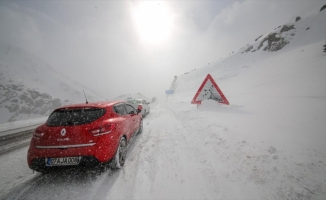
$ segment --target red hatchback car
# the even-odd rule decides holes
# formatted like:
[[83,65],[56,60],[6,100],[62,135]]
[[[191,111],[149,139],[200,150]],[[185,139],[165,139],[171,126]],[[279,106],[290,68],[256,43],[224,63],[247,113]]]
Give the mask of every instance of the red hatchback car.
[[52,112],[45,124],[38,127],[34,133],[27,153],[28,166],[35,171],[46,172],[57,167],[68,166],[87,166],[104,165],[108,164],[113,168],[119,168],[123,166],[125,162],[127,151],[127,146],[135,135],[142,132],[143,126],[142,115],[140,113],[142,109],[140,105],[137,110],[128,103],[121,101],[109,101],[107,102],[101,102],[71,105],[58,108]]

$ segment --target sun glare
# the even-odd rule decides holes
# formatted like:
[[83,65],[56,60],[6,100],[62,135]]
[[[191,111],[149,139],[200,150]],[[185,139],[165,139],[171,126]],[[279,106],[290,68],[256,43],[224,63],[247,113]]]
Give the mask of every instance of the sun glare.
[[143,1],[141,5],[135,10],[134,15],[135,22],[139,33],[143,40],[152,43],[158,44],[166,41],[169,37],[171,33],[171,29],[172,21],[169,16],[167,6],[161,0],[160,2],[154,1]]

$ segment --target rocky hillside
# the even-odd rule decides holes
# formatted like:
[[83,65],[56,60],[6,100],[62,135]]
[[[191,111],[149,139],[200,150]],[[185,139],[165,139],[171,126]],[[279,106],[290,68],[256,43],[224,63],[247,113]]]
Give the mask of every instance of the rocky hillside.
[[259,41],[259,45],[254,48],[254,45],[247,45],[241,53],[255,52],[256,51],[261,49],[261,48],[265,51],[271,51],[269,52],[277,51],[281,49],[286,45],[290,43],[290,41],[295,35],[296,30],[295,32],[294,24],[289,24],[287,25],[279,26],[277,31],[269,33],[268,35],[262,38],[262,36],[260,36],[254,41]]
[[53,98],[52,96],[47,93],[41,93],[35,90],[30,89],[21,84],[8,83],[4,85],[0,84],[0,95],[1,115],[5,115],[0,118],[5,122],[8,121],[15,121],[21,119],[28,118],[32,116],[42,116],[49,115],[51,111],[60,106],[66,103],[69,103],[69,100],[63,101],[57,98]]
[[11,45],[0,44],[0,110],[1,114],[0,119],[0,124],[6,122],[32,118],[35,117],[46,116],[54,109],[62,105],[86,101],[82,90],[85,90],[87,97],[89,101],[103,100],[106,99],[90,89],[72,80],[64,74],[58,72],[46,62],[34,55],[27,53],[21,49],[10,46]]
[[[255,39],[254,43],[250,45],[248,44],[244,47],[239,50],[242,54],[255,52],[260,50],[268,52],[273,52],[281,50],[293,41],[299,45],[304,45],[312,42],[313,40],[318,41],[326,39],[322,33],[321,35],[321,29],[324,28],[319,26],[323,24],[322,22],[325,18],[325,10],[321,10],[319,13],[303,19],[299,16],[296,17],[295,22],[282,25],[277,27],[269,33],[260,36]],[[315,37],[308,40],[304,39],[308,36],[314,35]]]

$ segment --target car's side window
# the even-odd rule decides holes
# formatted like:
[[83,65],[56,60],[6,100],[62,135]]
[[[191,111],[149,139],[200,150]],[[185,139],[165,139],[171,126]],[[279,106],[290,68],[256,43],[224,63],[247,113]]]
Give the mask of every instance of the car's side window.
[[126,104],[127,112],[129,114],[136,114],[136,112],[134,108],[130,105]]
[[123,115],[127,115],[127,111],[124,104],[122,103],[116,105],[115,104],[114,109],[117,114]]

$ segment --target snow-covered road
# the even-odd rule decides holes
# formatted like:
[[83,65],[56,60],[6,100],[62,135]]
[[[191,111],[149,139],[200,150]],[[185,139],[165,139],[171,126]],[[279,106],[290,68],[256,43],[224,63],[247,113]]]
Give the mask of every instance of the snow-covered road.
[[258,144],[245,138],[236,126],[226,126],[218,119],[228,114],[239,118],[248,116],[247,111],[238,106],[217,106],[218,112],[211,111],[212,105],[204,105],[197,107],[181,100],[172,99],[151,105],[151,113],[144,120],[144,132],[137,136],[129,147],[126,165],[121,169],[116,171],[108,170],[104,172],[71,169],[44,175],[37,173],[33,174],[26,165],[26,155],[27,147],[15,151],[0,157],[1,182],[0,193],[2,199],[162,199],[319,199],[326,198],[325,189],[326,163],[322,153],[316,150],[306,151],[311,158],[302,162],[298,162],[286,153],[279,150],[275,147],[265,143]]

